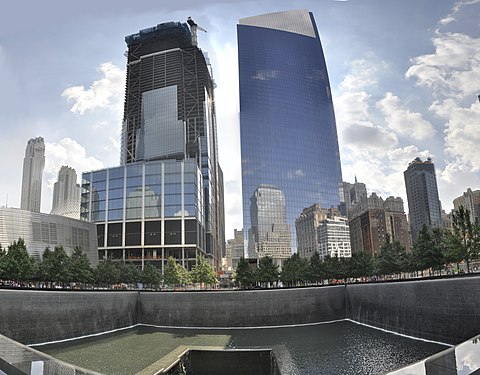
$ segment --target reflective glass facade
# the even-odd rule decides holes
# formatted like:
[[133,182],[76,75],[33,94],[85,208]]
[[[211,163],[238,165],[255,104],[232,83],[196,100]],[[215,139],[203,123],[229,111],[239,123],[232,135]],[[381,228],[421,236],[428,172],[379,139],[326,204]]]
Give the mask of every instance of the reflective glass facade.
[[237,27],[238,43],[240,91],[240,115],[244,228],[246,239],[252,228],[252,219],[250,209],[250,199],[260,185],[273,185],[282,191],[285,197],[286,219],[291,231],[292,251],[296,249],[295,220],[305,208],[317,203],[326,208],[339,206],[339,185],[342,180],[336,125],[329,82],[321,44],[312,14],[306,11],[290,11],[241,19]]
[[142,267],[145,261],[153,262],[157,267],[162,269],[168,256],[172,256],[188,269],[195,263],[197,254],[205,252],[206,236],[203,203],[202,174],[195,161],[156,161],[132,164],[83,174],[81,213],[83,219],[97,223],[99,259],[115,259],[132,262]]
[[223,189],[220,185],[223,181],[217,155],[216,121],[214,103],[214,87],[208,57],[193,41],[190,28],[186,23],[167,22],[142,30],[125,38],[128,48],[127,55],[127,75],[121,145],[121,167],[90,172],[83,175],[82,218],[97,223],[99,234],[99,259],[110,258],[133,262],[143,267],[146,260],[151,260],[158,268],[163,267],[165,258],[173,255],[184,267],[190,267],[200,252],[214,266],[219,267],[224,240]]
[[434,165],[430,158],[423,162],[420,158],[416,158],[409,165],[406,171],[404,171],[404,175],[409,211],[410,226],[412,241],[415,241],[424,224],[429,228],[441,226],[441,206],[439,198]]
[[163,88],[147,91],[142,94],[142,124],[139,131],[138,148],[138,159],[143,160],[147,160],[185,154],[185,130],[183,122],[178,119],[177,92],[177,86],[174,85]]

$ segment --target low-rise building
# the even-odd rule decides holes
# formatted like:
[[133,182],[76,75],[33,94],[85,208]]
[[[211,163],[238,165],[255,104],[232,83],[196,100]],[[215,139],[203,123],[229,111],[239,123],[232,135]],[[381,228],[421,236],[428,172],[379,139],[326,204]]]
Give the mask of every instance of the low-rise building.
[[4,249],[13,242],[21,238],[24,240],[29,254],[40,261],[46,246],[53,250],[55,246],[62,246],[70,256],[76,246],[80,247],[89,259],[92,266],[96,266],[98,262],[97,235],[95,224],[71,218],[43,213],[29,211],[16,208],[8,208],[2,207],[0,210],[0,243]]

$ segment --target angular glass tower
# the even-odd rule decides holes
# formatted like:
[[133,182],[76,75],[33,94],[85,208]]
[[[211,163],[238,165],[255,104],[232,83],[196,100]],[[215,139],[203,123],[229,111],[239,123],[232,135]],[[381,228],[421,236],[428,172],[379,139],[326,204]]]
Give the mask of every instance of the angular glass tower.
[[407,169],[404,173],[404,177],[406,189],[409,211],[409,218],[412,241],[416,241],[418,235],[424,224],[429,228],[441,226],[441,204],[439,198],[434,165],[430,158],[424,161],[417,157],[409,164]]
[[[312,13],[305,10],[296,10],[244,18],[237,24],[238,40],[240,99],[240,117],[242,168],[243,207],[245,238],[255,238],[251,234],[252,229],[250,207],[250,199],[260,185],[274,185],[284,193],[287,223],[292,231],[292,251],[296,249],[295,220],[305,208],[317,203],[326,208],[339,205],[339,186],[342,180],[336,125],[329,81],[321,43]],[[249,250],[250,257],[257,256]],[[256,247],[248,244],[249,249]]]

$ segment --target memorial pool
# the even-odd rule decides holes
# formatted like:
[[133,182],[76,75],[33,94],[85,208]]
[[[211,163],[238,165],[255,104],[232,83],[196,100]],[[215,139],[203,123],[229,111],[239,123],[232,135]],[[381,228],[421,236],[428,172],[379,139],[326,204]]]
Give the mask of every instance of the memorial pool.
[[64,361],[105,374],[126,375],[135,374],[166,355],[180,345],[193,346],[216,346],[229,349],[282,347],[279,359],[286,373],[307,375],[332,374],[382,374],[415,362],[447,348],[449,346],[414,339],[386,332],[346,320],[337,322],[293,327],[241,329],[198,329],[164,328],[141,325],[108,334],[47,345],[35,346],[35,348]]

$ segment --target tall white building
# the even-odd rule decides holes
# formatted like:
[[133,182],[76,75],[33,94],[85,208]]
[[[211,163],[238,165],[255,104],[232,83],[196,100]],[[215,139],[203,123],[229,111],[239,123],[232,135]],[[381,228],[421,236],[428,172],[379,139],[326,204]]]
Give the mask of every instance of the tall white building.
[[80,219],[80,199],[81,189],[77,182],[77,175],[75,170],[67,166],[62,166],[59,172],[57,181],[54,185],[53,198],[51,214],[68,217],[76,219]]
[[351,257],[351,248],[349,227],[347,218],[341,217],[336,217],[332,219],[327,218],[320,223],[318,227],[319,256],[323,259],[328,255],[331,257]]
[[26,147],[23,168],[22,184],[21,203],[20,205],[21,209],[34,212],[40,212],[41,202],[42,177],[45,164],[45,148],[44,139],[40,137],[29,139]]

